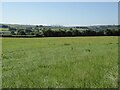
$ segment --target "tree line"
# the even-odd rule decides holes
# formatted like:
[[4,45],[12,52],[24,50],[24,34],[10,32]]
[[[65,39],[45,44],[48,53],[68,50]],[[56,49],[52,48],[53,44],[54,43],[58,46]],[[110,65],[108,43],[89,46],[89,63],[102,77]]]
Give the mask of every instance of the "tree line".
[[62,29],[60,28],[56,30],[54,30],[51,28],[40,26],[41,27],[36,26],[35,28],[30,27],[28,28],[15,28],[9,27],[9,31],[11,31],[11,35],[16,35],[16,36],[18,35],[25,36],[29,35],[39,37],[59,37],[74,36],[119,36],[120,34],[120,29],[108,29],[110,28],[103,30],[97,30],[99,31],[88,29],[80,30],[76,28],[62,28]]

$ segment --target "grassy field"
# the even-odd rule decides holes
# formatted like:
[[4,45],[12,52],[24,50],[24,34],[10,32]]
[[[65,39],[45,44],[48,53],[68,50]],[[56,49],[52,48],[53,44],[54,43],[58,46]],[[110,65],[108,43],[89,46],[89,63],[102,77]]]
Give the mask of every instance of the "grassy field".
[[2,86],[2,38],[0,38],[0,90]]
[[0,28],[0,31],[8,31],[10,29],[6,28]]
[[111,88],[117,87],[118,67],[118,37],[112,37],[108,36],[110,37],[79,37],[53,38],[3,38],[2,40],[3,44],[2,42],[3,47],[2,48],[3,52],[2,54],[3,58],[2,65],[3,65],[2,70],[2,86],[3,88],[14,87],[21,88],[25,87],[30,88],[37,88],[60,87],[69,88],[73,87],[90,88],[102,88],[113,87]]

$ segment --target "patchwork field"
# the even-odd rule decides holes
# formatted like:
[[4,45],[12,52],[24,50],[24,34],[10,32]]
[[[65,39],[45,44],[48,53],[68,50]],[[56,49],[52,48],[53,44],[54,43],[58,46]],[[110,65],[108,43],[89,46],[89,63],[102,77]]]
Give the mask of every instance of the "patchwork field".
[[11,88],[9,87],[16,88],[25,88],[23,87],[32,88],[38,88],[59,87],[70,88],[74,87],[89,88],[105,88],[110,87],[114,88],[117,87],[118,67],[118,37],[110,37],[105,36],[107,37],[68,37],[62,38],[64,37],[58,38],[54,37],[54,38],[5,38],[2,39],[2,56],[3,60],[2,67],[2,87],[5,88]]
[[8,31],[10,29],[6,28],[0,28],[0,31]]

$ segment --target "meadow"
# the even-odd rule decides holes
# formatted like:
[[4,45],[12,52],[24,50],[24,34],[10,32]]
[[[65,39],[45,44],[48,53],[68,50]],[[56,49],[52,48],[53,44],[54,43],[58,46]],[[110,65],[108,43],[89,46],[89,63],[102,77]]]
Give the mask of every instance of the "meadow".
[[0,28],[0,31],[8,31],[10,29],[6,28]]
[[2,86],[2,38],[0,38],[0,90]]
[[60,37],[38,38],[2,38],[2,59],[3,57],[2,64],[2,87],[5,88],[37,88],[52,88],[52,87],[56,88],[60,87],[61,88],[76,88],[74,87],[81,88],[114,88],[118,87],[117,82],[118,78],[118,37],[109,36],[106,36],[102,37]]

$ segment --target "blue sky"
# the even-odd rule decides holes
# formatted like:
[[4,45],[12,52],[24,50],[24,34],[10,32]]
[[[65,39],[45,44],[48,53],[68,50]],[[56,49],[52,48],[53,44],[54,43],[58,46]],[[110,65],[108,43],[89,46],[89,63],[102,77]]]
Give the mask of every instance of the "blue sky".
[[117,24],[118,22],[118,3],[116,2],[79,2],[4,2],[6,3],[2,3],[2,22],[5,23],[12,23],[29,24],[39,24],[56,25],[87,25],[104,24]]

